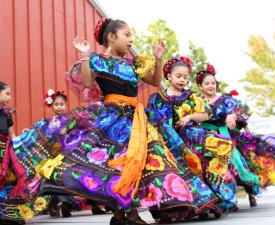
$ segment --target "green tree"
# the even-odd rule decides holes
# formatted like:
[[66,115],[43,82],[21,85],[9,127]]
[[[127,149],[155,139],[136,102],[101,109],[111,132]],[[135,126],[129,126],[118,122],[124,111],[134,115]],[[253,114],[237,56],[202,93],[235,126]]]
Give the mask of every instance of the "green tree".
[[[191,52],[187,55],[192,59],[193,62],[192,71],[191,81],[192,85],[191,87],[193,91],[198,92],[199,90],[197,85],[196,84],[196,76],[197,72],[206,68],[206,64],[208,63],[207,58],[207,56],[206,56],[203,48],[201,47],[197,47],[191,42],[193,41],[189,41],[189,52]],[[224,93],[225,93],[225,88],[229,85],[221,80],[219,83],[219,92]]]
[[246,54],[250,57],[255,64],[255,67],[247,71],[245,78],[240,81],[244,83],[244,88],[248,93],[248,99],[257,110],[257,113],[264,116],[275,115],[275,93],[274,89],[275,85],[275,49],[269,46],[263,37],[259,36],[250,36],[248,42],[249,50]]
[[132,29],[134,38],[133,42],[139,54],[150,55],[152,54],[152,45],[158,41],[159,40],[161,40],[165,42],[167,47],[167,52],[164,57],[164,61],[168,60],[170,58],[179,52],[179,45],[175,32],[167,26],[166,21],[160,19],[149,25],[146,31],[139,34],[137,32],[134,28]]

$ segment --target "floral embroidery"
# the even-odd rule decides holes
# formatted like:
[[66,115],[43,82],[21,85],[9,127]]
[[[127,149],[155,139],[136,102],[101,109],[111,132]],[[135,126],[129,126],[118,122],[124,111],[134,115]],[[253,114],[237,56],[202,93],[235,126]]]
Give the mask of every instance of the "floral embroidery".
[[88,174],[81,175],[78,179],[79,182],[84,185],[84,187],[88,189],[89,191],[94,192],[100,189],[103,185],[104,184],[102,180],[98,177],[90,173],[86,173]]
[[218,158],[214,158],[209,162],[209,166],[208,170],[213,173],[215,174],[219,174],[219,175],[227,173],[226,172],[227,168],[227,164],[226,164],[219,159]]
[[201,162],[200,161],[198,157],[194,154],[187,153],[185,156],[187,161],[187,164],[190,170],[195,174],[201,174],[202,172]]
[[146,169],[149,170],[160,170],[160,171],[164,170],[164,164],[163,160],[160,156],[154,155],[150,155],[149,153],[147,160]]
[[149,188],[148,192],[146,196],[140,200],[140,204],[143,206],[150,207],[156,205],[160,206],[161,197],[162,199],[162,193],[160,189],[160,188],[155,187],[155,185],[151,183],[149,186]]
[[176,198],[181,201],[187,201],[191,202],[193,201],[193,197],[187,185],[183,179],[178,176],[174,174],[170,173],[171,174],[166,175],[165,179],[163,183],[163,186],[168,194],[171,196]]
[[91,152],[87,153],[87,157],[90,163],[95,163],[93,164],[99,165],[104,162],[108,159],[107,149],[105,148],[93,148]]
[[34,209],[38,211],[41,211],[45,209],[47,204],[47,202],[44,198],[40,197],[39,197],[35,200],[34,205]]
[[20,205],[16,208],[18,208],[21,216],[25,219],[31,219],[34,215],[34,213],[28,206],[24,205]]

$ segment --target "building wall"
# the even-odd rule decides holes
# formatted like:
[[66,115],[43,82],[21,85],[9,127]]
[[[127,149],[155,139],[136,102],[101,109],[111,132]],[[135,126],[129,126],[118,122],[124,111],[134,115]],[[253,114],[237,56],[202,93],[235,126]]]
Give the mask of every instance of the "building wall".
[[[1,47],[0,54],[0,80],[6,82],[11,86],[13,99],[12,106],[16,109],[15,120],[15,129],[19,135],[23,128],[29,127],[36,121],[42,118],[51,116],[51,112],[43,104],[43,97],[46,91],[50,88],[64,90],[68,95],[69,100],[68,107],[71,108],[81,103],[78,97],[69,89],[65,79],[65,74],[78,56],[72,44],[75,36],[84,37],[90,42],[94,51],[102,52],[103,48],[95,43],[93,36],[94,28],[99,18],[103,16],[103,12],[92,1],[86,0],[0,0],[0,43]],[[145,84],[141,84],[139,98],[145,105],[149,95],[157,89]]]

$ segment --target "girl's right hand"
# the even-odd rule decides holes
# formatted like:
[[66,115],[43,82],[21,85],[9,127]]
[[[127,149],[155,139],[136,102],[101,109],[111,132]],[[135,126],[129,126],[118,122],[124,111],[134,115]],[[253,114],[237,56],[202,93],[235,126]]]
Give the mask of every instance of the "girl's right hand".
[[76,36],[73,42],[74,47],[81,53],[79,54],[85,55],[89,55],[90,49],[90,45],[88,41],[82,38],[81,40],[77,37]]
[[179,120],[179,125],[184,127],[185,126],[192,120],[191,115],[187,115],[183,117]]
[[22,134],[30,130],[29,128],[25,128],[23,129],[22,130]]

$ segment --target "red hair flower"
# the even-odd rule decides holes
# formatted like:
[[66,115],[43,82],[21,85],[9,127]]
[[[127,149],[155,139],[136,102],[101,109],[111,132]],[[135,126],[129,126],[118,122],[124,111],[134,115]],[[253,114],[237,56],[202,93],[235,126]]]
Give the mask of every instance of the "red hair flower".
[[190,71],[191,74],[192,70],[192,60],[190,58],[183,56],[181,56],[177,58],[175,57],[174,57],[168,60],[165,64],[163,68],[163,73],[165,78],[167,79],[167,76],[170,72],[170,70],[173,64],[175,64],[177,62],[185,63],[188,67]]
[[106,26],[111,19],[110,18],[102,17],[98,22],[95,28],[94,37],[97,43],[99,43],[101,46],[103,43],[103,33]]
[[216,72],[214,66],[210,64],[207,64],[206,70],[212,74],[212,75],[216,75]]
[[233,96],[238,96],[240,94],[236,91],[238,90],[232,90],[228,93]]
[[210,64],[207,64],[206,67],[206,69],[201,70],[197,72],[196,79],[196,83],[199,85],[201,85],[202,82],[202,78],[204,74],[209,73],[213,75],[214,77],[216,74],[216,72],[214,66]]

